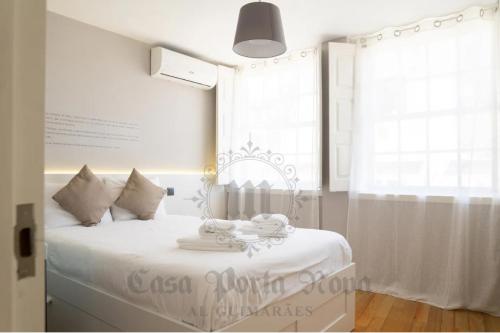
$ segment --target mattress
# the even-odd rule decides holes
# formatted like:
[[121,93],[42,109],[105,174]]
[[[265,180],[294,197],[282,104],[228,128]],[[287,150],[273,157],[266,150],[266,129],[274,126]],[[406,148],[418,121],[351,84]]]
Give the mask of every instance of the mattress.
[[206,331],[220,329],[273,302],[278,301],[298,292],[315,280],[329,275],[343,268],[351,262],[351,249],[344,237],[334,232],[306,229],[295,229],[288,238],[269,247],[263,246],[253,248],[251,252],[217,252],[184,250],[177,248],[176,238],[195,234],[202,221],[196,217],[169,215],[164,220],[150,221],[121,221],[93,227],[71,226],[46,230],[47,256],[47,269],[134,304],[142,308],[197,327]]

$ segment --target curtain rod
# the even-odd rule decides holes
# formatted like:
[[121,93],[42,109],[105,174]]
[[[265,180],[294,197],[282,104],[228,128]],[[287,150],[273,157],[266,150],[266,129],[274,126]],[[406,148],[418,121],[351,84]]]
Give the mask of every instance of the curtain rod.
[[277,64],[284,60],[290,60],[294,58],[299,56],[303,58],[309,54],[313,54],[318,52],[318,47],[311,47],[313,48],[308,48],[300,50],[295,50],[290,52],[286,55],[279,56],[273,58],[265,59],[258,61],[250,62],[237,66],[237,71],[238,69],[249,68],[254,69],[260,66],[264,66],[268,64],[268,63]]
[[[494,13],[499,9],[498,0],[497,4],[486,6],[473,6],[454,13],[442,16],[425,18],[411,23],[398,26],[392,26],[383,28],[375,32],[351,36],[346,37],[348,42],[366,44],[368,41],[373,40],[379,41],[385,38],[385,36],[389,33],[388,37],[400,37],[406,32],[411,32],[415,33],[421,31],[423,25],[430,25],[434,28],[439,28],[444,24],[448,22],[453,22],[460,23],[466,20],[470,20],[470,16],[475,16],[475,18],[484,18],[489,12]],[[477,12],[476,15],[471,15],[472,11]]]

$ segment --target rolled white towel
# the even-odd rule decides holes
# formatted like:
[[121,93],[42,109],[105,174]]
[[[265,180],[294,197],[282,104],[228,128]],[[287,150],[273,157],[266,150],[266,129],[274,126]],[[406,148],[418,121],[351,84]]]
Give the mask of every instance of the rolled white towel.
[[289,224],[289,222],[288,217],[282,214],[260,214],[255,216],[250,220],[253,222],[257,225],[268,225],[285,226]]
[[211,219],[203,223],[199,228],[199,235],[203,237],[213,236],[215,234],[231,234],[236,230],[236,225],[234,221],[223,220],[219,219]]

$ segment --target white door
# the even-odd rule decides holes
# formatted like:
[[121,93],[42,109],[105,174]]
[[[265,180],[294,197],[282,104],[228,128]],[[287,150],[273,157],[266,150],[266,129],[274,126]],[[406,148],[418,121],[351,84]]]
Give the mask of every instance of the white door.
[[0,331],[37,331],[44,330],[44,308],[45,300],[44,277],[43,214],[44,125],[45,37],[46,7],[45,0],[0,0],[0,7],[0,248]]

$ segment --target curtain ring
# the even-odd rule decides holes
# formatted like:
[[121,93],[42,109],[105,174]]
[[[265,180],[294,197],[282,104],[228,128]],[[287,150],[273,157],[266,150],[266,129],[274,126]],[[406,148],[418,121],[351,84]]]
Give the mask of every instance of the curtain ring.
[[438,28],[442,25],[442,21],[438,20],[436,20],[436,22],[435,20],[433,24],[434,26],[434,27]]
[[278,58],[274,58],[273,61],[276,65],[279,61],[279,59]]
[[307,56],[307,52],[306,51],[302,51],[301,54],[302,57],[306,57]]
[[456,17],[456,21],[460,23],[461,22],[463,21],[463,15],[461,14]]
[[377,40],[380,40],[378,41],[382,40],[383,36],[381,33],[377,35]]
[[414,29],[415,32],[419,32],[421,28],[420,25],[416,25]]
[[397,37],[399,37],[401,34],[401,30],[395,30],[394,32],[394,36]]

